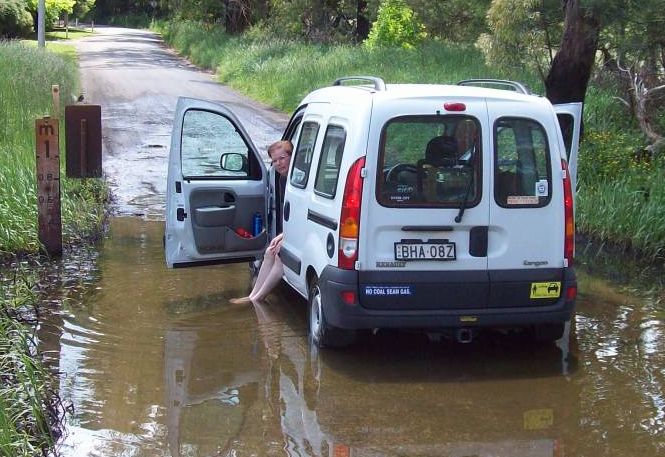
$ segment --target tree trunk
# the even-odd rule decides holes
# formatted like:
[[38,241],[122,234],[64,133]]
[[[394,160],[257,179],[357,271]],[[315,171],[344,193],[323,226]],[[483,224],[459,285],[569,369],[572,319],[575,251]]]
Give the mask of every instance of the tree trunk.
[[545,82],[546,96],[552,103],[583,102],[584,100],[593,65],[598,43],[600,27],[600,22],[595,14],[589,11],[583,11],[580,6],[580,0],[562,0],[565,16],[564,31],[560,48],[555,57]]
[[367,15],[368,14],[367,1],[365,0],[357,0],[356,28],[355,38],[358,43],[362,42],[368,37],[370,28],[370,24],[369,19]]
[[228,33],[233,34],[238,34],[243,32],[249,25],[249,3],[244,0],[226,0],[225,4],[226,8],[225,17],[225,28]]

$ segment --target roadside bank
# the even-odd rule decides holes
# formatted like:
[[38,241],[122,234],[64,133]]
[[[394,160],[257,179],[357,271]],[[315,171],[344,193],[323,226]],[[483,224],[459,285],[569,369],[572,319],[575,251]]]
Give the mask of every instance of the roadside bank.
[[[4,114],[0,127],[0,159],[4,165],[0,169],[0,270],[0,355],[0,456],[51,455],[62,432],[66,407],[58,396],[56,376],[44,366],[35,335],[43,305],[35,293],[37,271],[46,260],[39,256],[40,243],[38,239],[35,148],[35,120],[52,112],[52,86],[58,84],[61,93],[59,111],[64,114],[64,107],[73,102],[78,92],[78,70],[76,56],[72,46],[51,43],[43,50],[28,42],[9,41],[0,43],[0,113]],[[102,179],[77,180],[65,178],[65,162],[61,159],[61,211],[63,226],[63,245],[68,246],[94,242],[102,235],[107,215],[109,196],[107,185]],[[60,132],[64,132],[64,120],[60,117]],[[64,151],[63,133],[59,150]]]

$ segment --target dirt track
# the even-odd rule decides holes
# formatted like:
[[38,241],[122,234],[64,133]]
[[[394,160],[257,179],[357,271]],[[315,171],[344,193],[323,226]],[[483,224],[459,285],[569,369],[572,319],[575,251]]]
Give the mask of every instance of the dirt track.
[[164,215],[167,163],[174,109],[179,96],[201,98],[223,103],[234,111],[250,134],[257,147],[264,151],[267,145],[280,138],[282,130],[288,120],[287,116],[243,96],[223,85],[216,83],[212,75],[195,67],[165,47],[159,36],[151,32],[141,30],[96,26],[94,36],[74,42],[79,53],[83,96],[86,103],[102,105],[103,169],[116,199],[116,213],[122,215],[139,215],[152,219],[162,219]]

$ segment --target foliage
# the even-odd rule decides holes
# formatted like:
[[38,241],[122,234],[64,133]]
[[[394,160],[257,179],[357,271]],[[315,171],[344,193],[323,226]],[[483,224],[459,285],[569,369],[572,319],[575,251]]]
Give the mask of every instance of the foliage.
[[12,38],[28,36],[32,30],[33,24],[32,17],[27,9],[28,6],[25,0],[0,0],[0,38]]
[[529,69],[534,69],[544,78],[553,58],[554,48],[560,42],[562,15],[558,0],[493,0],[487,14],[487,20],[489,32],[480,35],[476,44],[483,53],[487,62],[491,65],[520,68],[526,65]]
[[[49,44],[47,49],[26,46],[20,42],[0,43],[0,60],[3,64],[0,68],[0,111],[2,118],[0,125],[0,161],[3,165],[0,169],[0,255],[4,253],[23,251],[36,251],[39,247],[37,231],[34,137],[34,120],[50,112],[51,105],[51,85],[56,84],[60,85],[61,103],[60,112],[64,112],[64,105],[71,103],[72,95],[77,93],[77,69],[74,60],[53,53],[54,45]],[[74,180],[64,178],[64,159],[61,163],[61,186],[63,233],[66,242],[71,242],[99,231],[104,217],[103,203],[107,198],[106,187],[101,180]],[[62,123],[59,131],[65,132]]]
[[637,136],[634,132],[619,130],[602,130],[588,129],[585,134],[578,165],[580,183],[585,186],[593,186],[600,183],[623,177],[628,174],[636,176],[647,176],[654,171],[654,164],[643,157],[642,152],[645,145],[642,141],[635,142]]
[[487,31],[486,16],[491,0],[477,0],[473,1],[463,0],[434,1],[428,0],[406,0],[408,4],[423,22],[429,36],[438,38],[457,43],[473,43],[480,34]]
[[406,4],[405,0],[384,0],[379,8],[377,19],[373,24],[368,37],[364,44],[370,48],[381,46],[396,47],[402,47],[406,49],[410,49],[423,42],[426,36],[425,28],[411,8]]
[[0,276],[0,446],[0,455],[9,457],[22,456],[51,455],[62,428],[64,409],[56,390],[57,386],[55,377],[47,370],[35,352],[36,342],[33,336],[36,312],[36,298],[31,290],[33,278],[20,268],[16,268],[11,277],[5,278]]
[[82,19],[86,18],[90,11],[92,11],[95,6],[96,0],[77,0],[73,8],[73,16]]

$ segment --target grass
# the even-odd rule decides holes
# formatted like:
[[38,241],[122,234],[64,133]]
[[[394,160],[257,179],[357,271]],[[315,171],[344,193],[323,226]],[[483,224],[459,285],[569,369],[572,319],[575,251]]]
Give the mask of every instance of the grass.
[[[536,93],[543,93],[543,85],[535,75],[525,71],[519,73],[487,67],[478,51],[473,47],[430,41],[416,49],[386,48],[367,49],[363,46],[310,44],[276,37],[256,28],[239,37],[226,35],[221,27],[191,22],[174,21],[153,23],[153,27],[162,34],[166,42],[197,65],[215,71],[219,81],[283,111],[291,112],[305,95],[313,89],[327,85],[339,76],[359,74],[380,76],[387,82],[451,83],[462,79],[487,77],[515,79],[527,83]],[[600,74],[590,83],[585,105],[585,138],[581,146],[578,173],[578,230],[602,241],[632,250],[652,260],[662,260],[665,256],[665,182],[662,178],[665,170],[665,161],[641,159],[646,141],[624,106],[617,99],[619,92],[608,76]]]
[[[37,222],[35,165],[35,139],[34,124],[36,119],[49,114],[52,109],[51,85],[60,85],[60,112],[64,114],[64,106],[72,103],[74,94],[78,94],[77,60],[73,47],[64,44],[48,43],[46,49],[38,48],[29,42],[0,42],[0,61],[4,63],[0,68],[0,161],[3,165],[0,170],[0,258],[23,252],[37,252],[40,247],[37,232]],[[63,233],[64,243],[71,243],[90,236],[101,230],[105,212],[104,203],[108,197],[104,181],[92,179],[82,180],[66,179],[65,174],[65,159],[61,154],[61,186]],[[61,118],[60,126],[61,138],[60,150],[64,152],[64,123]]]
[[11,457],[50,455],[62,431],[64,412],[64,408],[57,393],[56,378],[44,367],[36,353],[36,342],[34,336],[37,312],[35,306],[36,300],[32,292],[30,274],[25,271],[17,270],[13,278],[2,278],[2,286],[0,295],[0,456]]
[[[64,113],[64,105],[71,103],[72,94],[77,94],[77,61],[73,47],[58,43],[48,42],[46,49],[36,47],[34,42],[0,42],[0,164],[0,258],[38,251],[35,168],[35,120],[50,113],[52,108],[51,86],[57,83],[60,87],[61,101],[60,112]],[[29,273],[20,270],[10,278],[0,277],[0,456],[22,456],[51,455],[60,433],[64,411],[56,390],[56,378],[45,369],[37,352],[33,333],[38,313]],[[61,184],[63,235],[65,243],[72,243],[99,233],[103,224],[108,189],[102,180],[75,180],[64,177],[65,163],[61,160]],[[60,131],[65,132],[61,121]],[[64,142],[59,146],[64,152]]]

